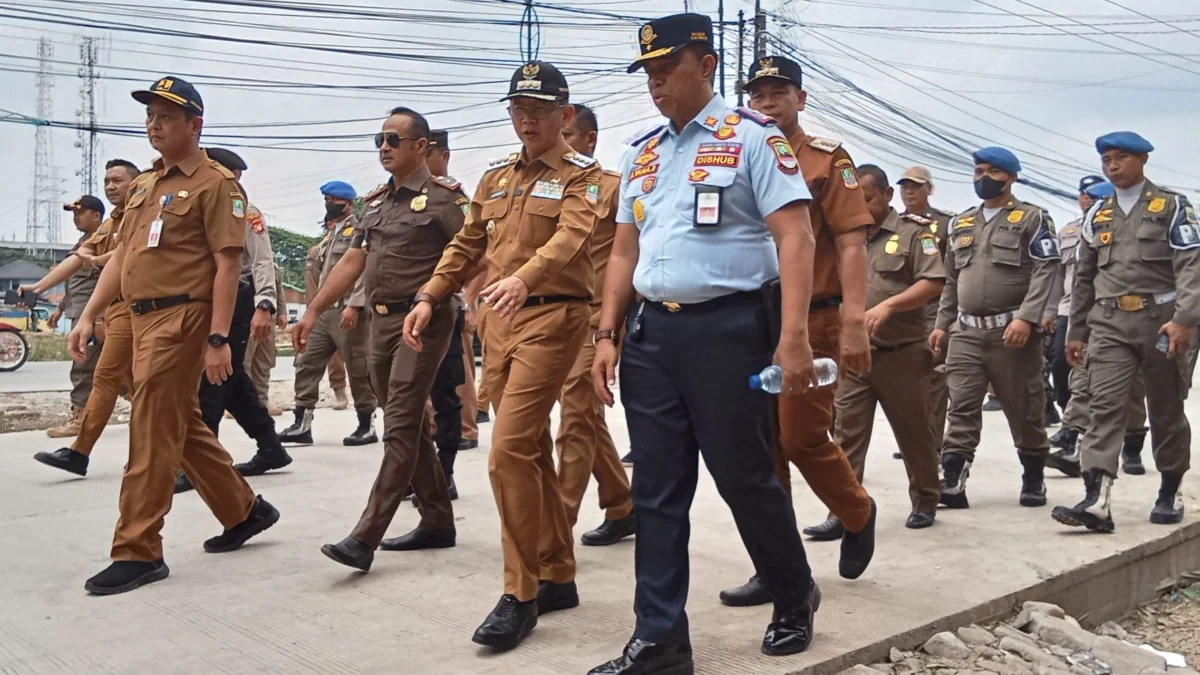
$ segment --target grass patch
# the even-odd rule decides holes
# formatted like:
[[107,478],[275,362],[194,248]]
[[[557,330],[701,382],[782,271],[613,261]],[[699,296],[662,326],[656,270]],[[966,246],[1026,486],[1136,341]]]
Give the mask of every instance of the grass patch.
[[30,345],[29,362],[69,361],[70,357],[67,347],[67,335],[28,333],[23,333]]

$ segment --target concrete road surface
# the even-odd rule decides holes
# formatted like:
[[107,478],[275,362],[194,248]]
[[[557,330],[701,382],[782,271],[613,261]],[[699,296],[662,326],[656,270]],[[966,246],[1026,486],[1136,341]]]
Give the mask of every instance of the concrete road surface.
[[[17,371],[9,373],[0,373],[0,393],[13,393],[69,391],[71,387],[70,376],[70,362],[63,361],[59,362],[35,362],[27,363]],[[272,371],[272,380],[290,380],[294,378],[293,357],[279,356],[275,367]]]

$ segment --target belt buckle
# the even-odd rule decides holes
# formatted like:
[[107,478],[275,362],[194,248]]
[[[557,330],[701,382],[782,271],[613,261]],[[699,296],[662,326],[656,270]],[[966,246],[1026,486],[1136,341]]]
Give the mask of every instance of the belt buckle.
[[1145,302],[1143,297],[1139,295],[1122,295],[1117,298],[1117,307],[1121,310],[1127,312],[1134,312],[1142,310],[1145,306]]
[[389,312],[388,307],[384,304],[376,304],[375,309],[376,313],[382,315],[387,315]]
[[663,302],[662,304],[669,312],[674,313],[679,312],[682,306],[678,303],[672,302]]

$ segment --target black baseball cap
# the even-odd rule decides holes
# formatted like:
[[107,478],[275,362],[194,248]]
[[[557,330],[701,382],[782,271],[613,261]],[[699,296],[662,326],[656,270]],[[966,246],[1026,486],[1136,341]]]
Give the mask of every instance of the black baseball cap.
[[133,99],[147,105],[155,97],[159,97],[176,104],[192,112],[198,116],[203,116],[203,102],[198,92],[191,84],[184,80],[173,76],[165,76],[157,80],[148,90],[140,90],[132,92]]
[[1081,194],[1086,192],[1090,188],[1098,184],[1107,182],[1106,178],[1096,175],[1089,175],[1082,178],[1079,183],[1078,192]]
[[63,207],[64,211],[69,211],[76,212],[82,210],[89,210],[94,211],[103,216],[105,212],[105,208],[103,202],[93,195],[85,195],[70,204],[65,204]]
[[440,129],[435,130],[431,130],[429,138],[429,147],[444,150],[449,150],[448,136],[449,136],[448,130]]
[[508,100],[519,97],[533,98],[538,100],[567,102],[568,98],[568,86],[566,78],[555,66],[543,61],[531,61],[516,69],[510,83],[509,95],[500,100]]
[[755,82],[770,78],[787,81],[802,89],[802,69],[798,63],[786,57],[780,56],[768,56],[759,59],[756,64],[752,65],[747,75],[745,86],[749,89]]
[[713,45],[713,27],[711,18],[704,14],[686,13],[677,14],[654,20],[642,26],[639,32],[639,44],[640,54],[628,68],[627,72],[632,73],[642,68],[645,62],[652,59],[668,56],[691,44],[698,43],[707,45],[711,50]]
[[211,159],[216,161],[231,171],[243,171],[248,168],[246,163],[239,155],[232,151],[224,148],[215,147],[205,148],[206,155]]

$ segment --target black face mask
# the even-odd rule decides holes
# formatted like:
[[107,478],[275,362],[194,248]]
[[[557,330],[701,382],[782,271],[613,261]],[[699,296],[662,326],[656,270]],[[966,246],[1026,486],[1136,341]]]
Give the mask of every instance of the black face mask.
[[1005,181],[1001,181],[986,175],[974,181],[974,190],[978,197],[985,200],[996,198],[1004,194],[1006,185]]
[[331,220],[335,220],[343,216],[347,205],[340,203],[326,202],[325,206],[327,219]]

